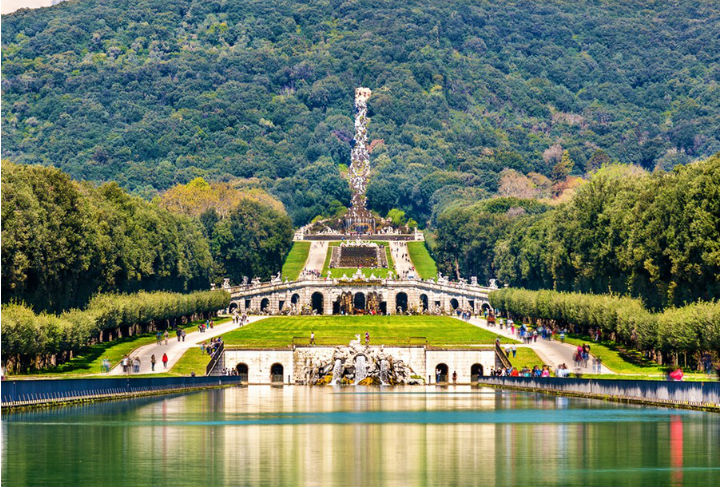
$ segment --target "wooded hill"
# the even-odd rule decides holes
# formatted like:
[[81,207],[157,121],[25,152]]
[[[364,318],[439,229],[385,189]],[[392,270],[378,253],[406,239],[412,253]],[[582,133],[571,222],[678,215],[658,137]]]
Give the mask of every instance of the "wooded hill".
[[720,4],[710,0],[601,2],[544,0],[495,2],[450,0],[441,2],[248,0],[243,2],[168,0],[69,0],[57,6],[2,16],[2,155],[16,162],[55,165],[81,180],[112,181],[145,197],[198,176],[211,180],[258,177],[258,184],[281,199],[295,224],[302,224],[333,207],[349,204],[349,191],[339,172],[349,161],[353,88],[363,85],[372,88],[370,137],[376,141],[372,157],[377,172],[368,188],[369,204],[383,214],[397,206],[424,225],[436,205],[455,199],[478,198],[497,191],[500,172],[505,168],[552,177],[566,150],[575,175],[612,160],[653,168],[666,168],[720,151],[720,37]]

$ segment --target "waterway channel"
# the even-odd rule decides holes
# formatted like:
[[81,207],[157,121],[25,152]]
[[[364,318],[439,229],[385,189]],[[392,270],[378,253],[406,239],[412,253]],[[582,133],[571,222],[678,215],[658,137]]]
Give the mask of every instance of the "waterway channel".
[[462,386],[443,388],[325,388],[253,386],[16,413],[2,414],[2,485],[7,486],[27,485],[188,486],[422,486],[453,485],[474,486],[568,485],[699,486],[720,485],[720,414],[624,405],[592,400]]

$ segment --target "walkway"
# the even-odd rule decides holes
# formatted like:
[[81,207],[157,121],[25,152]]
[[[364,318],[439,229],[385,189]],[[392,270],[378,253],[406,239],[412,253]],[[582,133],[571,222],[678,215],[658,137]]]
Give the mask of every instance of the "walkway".
[[[592,356],[588,363],[587,367],[577,367],[573,359],[577,346],[552,340],[543,340],[540,336],[537,341],[530,344],[518,344],[518,347],[527,347],[535,351],[536,353],[544,363],[555,368],[564,362],[567,366],[569,371],[574,373],[579,372],[586,374],[598,373],[593,368],[593,361]],[[491,327],[487,326],[486,320],[479,318],[472,318],[469,322],[476,326],[505,337],[519,339],[518,335],[513,336],[507,328],[501,329],[497,326]],[[604,365],[601,365],[601,374],[614,373]],[[592,351],[592,342],[590,345]]]
[[409,273],[413,273],[417,276],[415,268],[409,256],[409,252],[406,241],[390,241],[390,250],[395,266],[395,271],[399,277],[404,277]]
[[323,269],[328,249],[328,241],[312,241],[310,247],[308,257],[303,271],[310,271],[315,273],[319,276]]
[[[197,331],[187,333],[190,328],[186,328],[186,335],[185,341],[178,342],[176,335],[172,331],[166,346],[163,341],[160,345],[155,344],[145,345],[133,351],[131,358],[139,357],[141,362],[140,373],[145,374],[161,373],[170,370],[185,352],[194,347],[199,347],[200,343],[204,342],[209,342],[210,338],[218,336],[239,328],[231,320],[226,323],[217,325],[212,329],[208,329],[204,334]],[[123,375],[122,365],[119,365],[112,369],[109,375]],[[168,355],[168,364],[167,369],[163,369],[162,358],[164,352]],[[154,372],[151,369],[151,364],[150,357],[154,354],[157,361]],[[253,316],[248,318],[248,324],[264,318],[264,316]]]

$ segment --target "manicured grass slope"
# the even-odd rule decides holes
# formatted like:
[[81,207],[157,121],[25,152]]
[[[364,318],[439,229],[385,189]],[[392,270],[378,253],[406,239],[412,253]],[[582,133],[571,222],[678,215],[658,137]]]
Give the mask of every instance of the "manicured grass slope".
[[292,281],[297,279],[304,266],[309,254],[309,250],[312,242],[294,242],[282,268],[282,277]]
[[372,344],[398,345],[423,344],[427,338],[427,344],[439,346],[456,345],[493,344],[497,335],[454,318],[430,316],[302,316],[298,317],[271,317],[223,335],[226,345],[237,345],[245,347],[282,347],[290,345],[293,341],[293,337],[300,337],[296,344],[307,344],[311,330],[315,332],[316,343],[329,345],[348,344],[357,333],[363,336],[367,330],[370,334]]
[[425,279],[434,279],[437,275],[437,268],[434,261],[430,255],[424,242],[408,242],[408,249],[410,257],[415,267],[420,278]]
[[520,369],[527,367],[531,369],[534,366],[540,366],[544,365],[543,362],[533,349],[525,347],[517,347],[517,353],[514,358],[510,352],[509,360],[514,367]]
[[211,358],[207,353],[200,350],[199,346],[188,349],[169,371],[169,375],[186,376],[191,375],[191,372],[195,372],[196,376],[204,376],[206,372],[206,368]]

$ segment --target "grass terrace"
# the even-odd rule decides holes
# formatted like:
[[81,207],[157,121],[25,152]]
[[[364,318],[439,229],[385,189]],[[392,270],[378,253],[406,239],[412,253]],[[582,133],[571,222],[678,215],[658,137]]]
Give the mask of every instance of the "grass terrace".
[[306,263],[309,253],[311,242],[307,241],[299,241],[294,243],[282,267],[282,277],[292,281],[297,280]]
[[[421,345],[426,343],[433,346],[459,346],[492,345],[498,335],[454,318],[439,316],[315,316],[271,317],[222,335],[226,345],[247,348],[274,348],[308,344],[311,331],[315,332],[316,345],[347,345],[358,333],[364,341],[365,331],[369,332],[372,345]],[[501,336],[502,343],[510,341]]]
[[437,270],[436,263],[430,255],[425,243],[426,242],[408,242],[407,245],[410,258],[417,271],[418,275],[421,279],[433,279],[437,277]]

